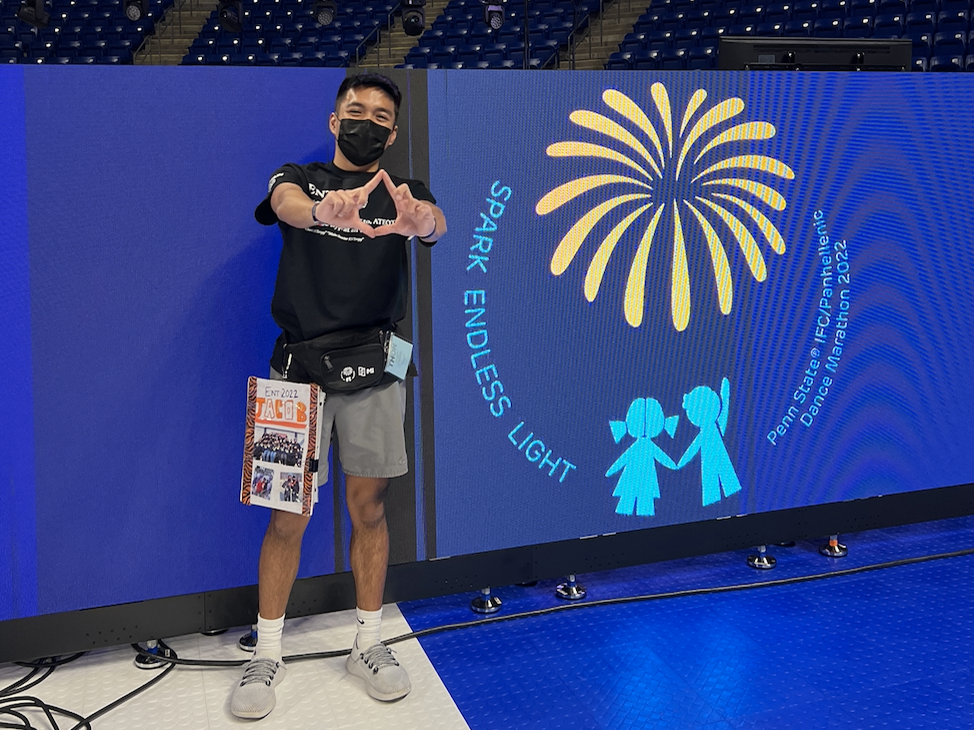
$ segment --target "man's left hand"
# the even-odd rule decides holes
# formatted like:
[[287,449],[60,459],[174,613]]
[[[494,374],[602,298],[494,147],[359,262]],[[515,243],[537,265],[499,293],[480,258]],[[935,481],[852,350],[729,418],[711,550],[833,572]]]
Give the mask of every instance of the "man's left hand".
[[375,227],[375,236],[393,233],[408,237],[417,236],[425,238],[434,235],[436,227],[436,221],[432,205],[425,201],[421,201],[414,198],[407,184],[395,186],[386,170],[380,170],[377,174],[382,176],[385,185],[395,205],[397,215],[394,223]]

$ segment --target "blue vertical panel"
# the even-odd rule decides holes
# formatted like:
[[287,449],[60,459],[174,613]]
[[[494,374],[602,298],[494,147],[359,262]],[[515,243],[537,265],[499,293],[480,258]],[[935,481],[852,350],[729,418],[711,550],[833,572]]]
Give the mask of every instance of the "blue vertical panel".
[[20,67],[1,66],[0,72],[0,232],[0,360],[3,364],[3,376],[0,380],[0,402],[3,408],[3,424],[0,437],[0,620],[34,615],[37,607],[34,430],[32,394],[29,270],[23,72]]
[[967,79],[915,74],[647,73],[463,76],[443,71],[429,74],[431,175],[457,243],[433,256],[435,415],[438,444],[436,463],[437,551],[448,555],[974,482],[972,301],[974,153],[968,139],[974,92]]
[[[27,70],[27,137],[37,440],[39,612],[55,612],[256,583],[258,551],[268,512],[238,504],[247,375],[265,375],[276,330],[268,310],[280,251],[280,232],[256,224],[252,210],[266,193],[267,179],[281,163],[332,159],[333,141],[326,124],[344,70],[306,69],[62,68]],[[332,501],[326,484],[305,544],[301,576],[334,572]]]

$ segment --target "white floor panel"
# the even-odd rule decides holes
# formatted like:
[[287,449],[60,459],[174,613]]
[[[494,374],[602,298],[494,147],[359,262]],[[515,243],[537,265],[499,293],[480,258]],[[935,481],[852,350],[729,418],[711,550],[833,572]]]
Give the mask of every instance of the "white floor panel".
[[[404,699],[393,703],[379,703],[366,694],[363,681],[347,674],[344,667],[345,657],[290,662],[286,679],[277,689],[277,709],[256,724],[263,730],[295,730],[331,728],[338,730],[469,730],[418,641],[410,640],[392,646],[410,676],[413,691]],[[229,713],[229,695],[242,674],[242,668],[199,668],[179,667],[154,686],[92,723],[95,730],[214,730],[254,725],[254,721],[240,721]],[[58,668],[48,680],[24,694],[87,716],[151,679],[158,670],[145,671],[135,667],[131,647],[93,651],[73,663]],[[329,651],[350,647],[355,634],[353,610],[286,621],[283,644],[285,655]],[[195,635],[165,639],[181,659],[239,659],[247,657],[235,644],[246,629],[236,629],[216,637]],[[385,606],[383,617],[383,636],[388,639],[411,631],[395,604]],[[26,674],[29,670],[9,664],[0,666],[0,688],[8,685]],[[28,713],[37,728],[49,727],[39,711]],[[58,718],[62,729],[75,723]]]

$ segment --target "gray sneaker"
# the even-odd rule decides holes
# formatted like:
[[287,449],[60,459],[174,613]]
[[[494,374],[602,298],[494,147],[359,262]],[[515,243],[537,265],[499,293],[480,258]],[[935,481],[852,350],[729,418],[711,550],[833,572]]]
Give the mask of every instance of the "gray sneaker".
[[274,709],[276,701],[274,688],[283,680],[286,674],[286,666],[281,662],[268,658],[254,658],[247,664],[241,681],[234,689],[231,699],[231,711],[237,718],[254,719],[263,718]]
[[367,693],[373,698],[383,701],[392,701],[402,698],[410,692],[411,688],[409,677],[404,669],[394,657],[392,651],[380,642],[363,651],[357,648],[357,639],[346,662],[346,668],[349,673],[365,680]]

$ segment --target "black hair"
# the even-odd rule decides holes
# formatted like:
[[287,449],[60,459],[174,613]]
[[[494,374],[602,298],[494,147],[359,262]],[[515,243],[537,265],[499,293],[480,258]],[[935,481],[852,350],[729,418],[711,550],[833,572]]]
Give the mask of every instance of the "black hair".
[[345,78],[338,89],[335,106],[336,110],[350,89],[365,88],[376,88],[387,94],[394,101],[395,115],[398,120],[402,96],[399,88],[394,81],[385,75],[377,73],[364,73]]

